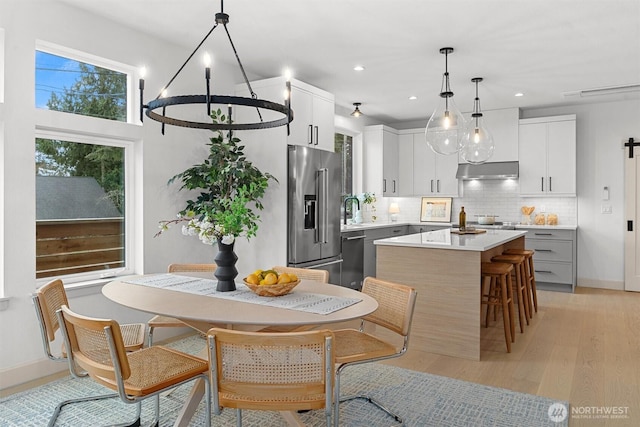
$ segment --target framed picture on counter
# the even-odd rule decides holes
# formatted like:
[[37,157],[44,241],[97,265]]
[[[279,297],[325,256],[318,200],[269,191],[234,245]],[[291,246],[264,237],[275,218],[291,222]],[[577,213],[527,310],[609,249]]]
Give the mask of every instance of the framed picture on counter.
[[422,197],[420,220],[422,222],[451,222],[451,214],[452,198],[438,198]]

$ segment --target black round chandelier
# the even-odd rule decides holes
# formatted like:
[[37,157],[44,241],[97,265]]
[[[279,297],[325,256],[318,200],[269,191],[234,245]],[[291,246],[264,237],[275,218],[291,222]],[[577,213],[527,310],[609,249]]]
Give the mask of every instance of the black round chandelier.
[[[289,124],[293,119],[290,97],[291,91],[290,81],[286,80],[286,98],[283,104],[258,98],[251,86],[227,27],[229,20],[229,15],[224,12],[224,0],[221,0],[221,12],[215,14],[215,24],[193,51],[156,98],[145,104],[143,99],[144,89],[144,79],[139,79],[140,103],[140,120],[143,121],[144,114],[152,120],[162,123],[162,134],[164,135],[165,125],[192,128],[214,130],[241,130],[273,128],[286,125],[289,134]],[[187,95],[163,96],[164,93],[212,33],[219,25],[223,26],[251,97],[246,97],[226,95],[210,95],[210,69],[208,64],[205,69],[206,94],[198,95]],[[192,121],[166,115],[168,107],[190,105],[202,104],[206,106],[207,115],[211,116],[211,104],[227,105],[229,113],[227,123]],[[231,118],[232,106],[252,107],[257,109],[258,121],[247,123],[235,123]],[[283,117],[268,121],[263,120],[260,109],[270,110],[281,113]],[[156,111],[161,109],[161,113]]]

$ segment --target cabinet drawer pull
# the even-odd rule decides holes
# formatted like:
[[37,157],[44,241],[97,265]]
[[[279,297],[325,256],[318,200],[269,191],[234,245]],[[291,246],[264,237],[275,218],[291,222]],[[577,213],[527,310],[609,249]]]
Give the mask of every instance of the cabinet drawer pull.
[[343,240],[351,241],[354,240],[365,239],[366,237],[366,235],[361,235],[359,236],[348,237]]
[[440,181],[439,179],[435,182],[437,183],[436,185],[437,193],[440,193]]
[[535,232],[534,235],[539,236],[553,236],[553,233],[541,233]]
[[554,272],[547,270],[535,270],[535,273],[544,273],[551,274]]
[[314,140],[314,145],[318,145],[319,141],[319,130],[318,126],[315,126],[314,129],[315,131],[314,136],[315,142]]
[[541,191],[544,191],[544,177],[541,177]]
[[552,192],[552,178],[550,175],[549,180],[549,192]]
[[430,192],[433,193],[434,191],[433,186],[434,180],[431,180],[430,183]]
[[553,250],[549,249],[535,249],[536,252],[553,252]]
[[393,184],[393,191],[391,192],[396,193],[396,180],[392,180]]
[[383,192],[386,192],[387,191],[386,186],[386,179],[383,179]]
[[311,124],[309,125],[308,126],[308,144],[312,144],[313,142],[313,125]]

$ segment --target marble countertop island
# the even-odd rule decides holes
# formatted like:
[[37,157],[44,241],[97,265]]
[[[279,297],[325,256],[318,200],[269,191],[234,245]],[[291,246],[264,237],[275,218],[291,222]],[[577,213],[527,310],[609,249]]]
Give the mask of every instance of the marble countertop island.
[[424,248],[445,249],[471,251],[486,251],[523,236],[528,232],[525,230],[510,230],[490,229],[485,232],[478,234],[455,234],[456,229],[443,229],[434,231],[420,233],[388,238],[374,241],[374,245],[398,246]]
[[480,234],[459,235],[451,232],[458,229],[447,229],[375,240],[377,273],[378,278],[414,287],[418,291],[411,334],[420,334],[424,347],[419,350],[472,360],[481,360],[481,262],[490,262],[492,257],[510,248],[524,249],[526,230],[506,230],[492,229]]

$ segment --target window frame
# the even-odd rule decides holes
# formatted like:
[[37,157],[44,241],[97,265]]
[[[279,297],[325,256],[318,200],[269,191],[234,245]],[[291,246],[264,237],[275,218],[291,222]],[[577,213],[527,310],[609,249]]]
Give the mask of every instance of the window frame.
[[[45,41],[37,39],[34,51],[34,58],[37,51],[43,52],[100,67],[126,74],[127,78],[126,102],[127,102],[127,120],[119,123],[141,124],[139,116],[136,112],[139,111],[140,105],[139,99],[136,95],[137,91],[137,87],[134,83],[134,79],[139,79],[140,72],[138,68],[107,59],[91,54]],[[83,116],[77,114],[66,112],[61,113],[77,116]],[[51,110],[39,108],[35,110],[51,111]],[[108,119],[97,118],[100,120],[110,120]],[[36,83],[34,77],[34,89]],[[34,72],[35,70],[35,59],[34,61]]]
[[[113,136],[107,137],[87,134],[82,132],[70,130],[54,130],[36,126],[33,143],[38,138],[60,140],[72,142],[116,147],[125,149],[123,163],[125,200],[123,216],[124,220],[124,267],[105,271],[98,271],[55,276],[61,279],[66,283],[86,282],[124,275],[134,274],[135,268],[135,252],[136,242],[134,233],[135,211],[135,205],[133,201],[135,189],[134,159],[135,141]],[[54,276],[37,279],[39,285],[50,281]]]
[[[34,72],[36,50],[56,55],[125,73],[127,77],[127,121],[125,122],[39,108],[33,104],[35,126],[33,139],[31,143],[35,145],[35,138],[59,139],[72,142],[97,144],[124,148],[124,181],[125,203],[124,208],[125,252],[123,268],[104,271],[98,271],[55,276],[65,281],[65,287],[75,288],[102,283],[113,277],[135,274],[141,267],[143,262],[142,258],[143,236],[139,231],[142,227],[142,212],[137,201],[142,198],[142,177],[136,167],[142,166],[142,154],[141,145],[143,138],[143,129],[137,113],[140,104],[135,95],[138,87],[132,83],[138,78],[138,68],[45,41],[36,40],[34,55]],[[50,280],[50,278],[35,279],[38,287]],[[35,168],[35,151],[32,166]],[[34,186],[33,198],[36,198]],[[34,266],[36,254],[34,250]],[[35,89],[35,74],[33,86]]]

